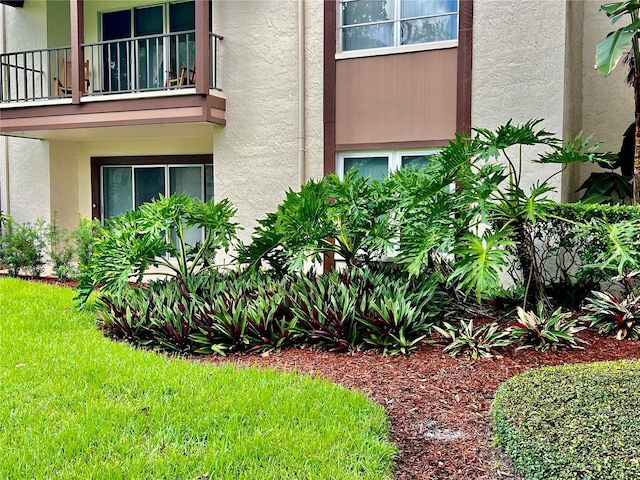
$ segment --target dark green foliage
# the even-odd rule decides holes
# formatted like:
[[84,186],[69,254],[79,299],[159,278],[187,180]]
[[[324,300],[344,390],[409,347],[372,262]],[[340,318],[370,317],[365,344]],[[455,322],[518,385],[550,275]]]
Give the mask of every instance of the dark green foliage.
[[260,221],[252,237],[251,243],[240,248],[238,260],[253,269],[268,266],[280,274],[287,272],[302,271],[305,263],[320,263],[326,253],[334,253],[350,267],[361,267],[382,256],[390,245],[389,236],[391,232],[389,225],[391,204],[389,198],[385,195],[379,182],[357,177],[355,171],[348,173],[342,181],[334,174],[317,181],[312,180],[303,185],[298,193],[290,190],[276,212],[270,213]]
[[508,330],[512,339],[519,349],[530,348],[541,351],[550,350],[555,350],[562,347],[581,348],[580,343],[586,343],[581,339],[574,336],[585,327],[576,327],[577,319],[571,319],[571,313],[562,313],[560,307],[546,317],[543,304],[538,304],[537,314],[532,311],[526,311],[518,306],[517,311],[519,321],[512,323]]
[[640,362],[622,361],[560,366],[531,370],[508,380],[498,388],[492,408],[494,433],[497,444],[505,450],[517,474],[527,479],[582,480],[640,479],[640,465],[638,461],[640,438],[637,434],[640,408]]
[[76,276],[76,271],[72,265],[75,249],[72,240],[72,233],[67,229],[60,227],[57,216],[57,212],[54,213],[52,222],[46,230],[46,235],[48,246],[48,251],[52,266],[53,271],[60,281],[65,281]]
[[418,282],[399,273],[394,277],[380,273],[376,274],[360,269],[323,275],[297,275],[280,278],[267,274],[240,275],[233,273],[223,274],[212,271],[185,280],[180,277],[151,283],[146,287],[131,290],[125,295],[104,295],[98,305],[100,324],[107,334],[139,345],[183,353],[224,353],[265,350],[303,344],[314,345],[332,351],[348,351],[369,346],[377,347],[388,353],[407,353],[415,348],[429,330],[434,318],[441,312],[435,286]]
[[0,233],[0,264],[6,267],[10,276],[16,277],[22,273],[38,278],[43,272],[46,245],[45,240],[44,223],[41,219],[33,223],[26,222],[21,224],[14,221],[11,216],[3,217]]
[[[92,255],[88,264],[80,263],[80,280],[78,299],[82,305],[99,284],[102,290],[113,295],[119,295],[130,288],[130,282],[141,283],[151,268],[161,267],[168,274],[185,278],[196,275],[215,265],[215,257],[221,250],[228,251],[236,238],[237,225],[230,220],[236,212],[228,200],[204,203],[187,196],[171,196],[143,204],[138,211],[128,211],[123,215],[109,219],[106,223],[106,228],[100,230],[100,236],[94,239]],[[186,244],[185,232],[190,228],[203,228],[203,240],[193,245]]]

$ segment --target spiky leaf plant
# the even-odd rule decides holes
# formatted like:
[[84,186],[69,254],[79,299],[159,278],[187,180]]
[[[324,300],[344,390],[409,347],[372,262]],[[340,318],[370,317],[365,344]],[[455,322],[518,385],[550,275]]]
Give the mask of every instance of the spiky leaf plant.
[[508,346],[510,344],[509,333],[500,329],[500,326],[496,322],[475,328],[471,319],[469,322],[461,321],[459,326],[454,326],[447,322],[443,322],[443,327],[435,326],[433,327],[437,332],[451,342],[442,350],[453,356],[463,354],[467,355],[473,359],[484,358],[488,358],[494,356],[497,348]]
[[595,328],[601,333],[607,335],[615,335],[618,340],[627,339],[635,340],[640,339],[640,296],[632,294],[624,298],[619,299],[607,292],[602,292],[592,291],[592,297],[587,298],[584,310],[589,313],[580,319],[586,322],[590,322],[590,327]]
[[537,313],[517,307],[518,321],[511,324],[508,330],[511,336],[520,349],[532,348],[539,351],[552,350],[564,347],[577,348],[583,348],[578,344],[587,342],[574,335],[586,327],[576,327],[577,319],[571,319],[571,314],[562,312],[560,307],[547,317],[544,311],[544,304],[540,302],[537,309]]

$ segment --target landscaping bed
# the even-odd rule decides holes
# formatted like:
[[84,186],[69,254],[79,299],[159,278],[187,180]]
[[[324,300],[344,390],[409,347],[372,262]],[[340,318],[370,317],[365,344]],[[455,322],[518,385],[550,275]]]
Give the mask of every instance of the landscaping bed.
[[336,354],[305,349],[294,349],[260,355],[234,355],[226,358],[217,356],[199,357],[197,361],[219,364],[229,362],[237,365],[270,367],[323,377],[346,387],[360,390],[386,409],[391,419],[391,440],[398,445],[401,455],[396,464],[395,478],[399,480],[456,479],[496,479],[517,478],[492,443],[490,408],[495,391],[502,382],[529,369],[549,365],[623,359],[640,358],[640,341],[620,341],[584,331],[579,335],[590,342],[584,350],[571,350],[551,352],[521,351],[507,350],[502,358],[481,359],[472,361],[443,354],[440,345],[423,344],[411,356],[386,356],[370,351],[347,354]]

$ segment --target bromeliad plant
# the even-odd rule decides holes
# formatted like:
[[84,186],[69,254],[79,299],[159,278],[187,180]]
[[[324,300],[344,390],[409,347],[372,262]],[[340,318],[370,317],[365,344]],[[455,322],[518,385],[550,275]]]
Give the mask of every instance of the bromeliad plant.
[[571,314],[562,312],[560,307],[547,317],[544,311],[544,304],[538,303],[537,313],[531,311],[527,311],[517,306],[518,321],[511,324],[508,330],[518,349],[532,348],[539,351],[554,350],[562,347],[581,348],[580,343],[587,343],[574,335],[585,328],[576,326],[577,319],[571,319]]
[[507,331],[500,330],[500,326],[495,322],[484,326],[474,327],[472,319],[469,322],[461,321],[458,327],[454,326],[447,322],[443,322],[443,326],[433,326],[434,330],[451,342],[442,350],[453,356],[457,356],[461,354],[467,355],[473,359],[484,358],[490,358],[496,354],[496,348],[505,347],[510,344],[509,335]]
[[[236,239],[237,224],[231,221],[236,211],[227,199],[217,203],[212,200],[206,203],[183,195],[179,196],[163,197],[143,205],[136,211],[128,211],[123,215],[109,219],[93,247],[93,254],[88,264],[80,264],[80,281],[78,298],[82,305],[94,289],[99,286],[102,292],[116,297],[129,290],[130,282],[140,284],[153,268],[160,269],[167,275],[188,278],[215,266],[215,256],[220,250],[228,251]],[[203,240],[193,245],[187,244],[186,231],[194,228],[203,230]]]
[[601,292],[593,291],[591,297],[587,298],[584,310],[589,313],[580,319],[586,322],[590,322],[590,327],[597,328],[599,332],[605,335],[615,335],[618,340],[627,339],[635,340],[640,339],[640,295],[631,294],[624,298],[619,299],[607,292]]

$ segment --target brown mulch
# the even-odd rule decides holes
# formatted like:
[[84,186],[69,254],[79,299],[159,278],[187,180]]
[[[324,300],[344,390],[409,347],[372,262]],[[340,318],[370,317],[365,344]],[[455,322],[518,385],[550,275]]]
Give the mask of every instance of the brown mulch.
[[234,355],[226,358],[211,356],[198,360],[218,364],[228,362],[242,366],[272,367],[322,377],[351,389],[359,390],[386,409],[391,420],[391,440],[398,446],[401,453],[396,463],[395,478],[399,480],[455,479],[460,480],[518,478],[511,473],[507,462],[492,445],[491,423],[489,410],[495,390],[505,380],[528,369],[548,365],[634,358],[640,358],[640,342],[605,338],[589,332],[581,332],[581,337],[590,342],[584,350],[568,350],[553,352],[537,352],[529,350],[507,350],[502,358],[481,359],[474,361],[452,357],[442,353],[441,346],[425,344],[416,352],[408,356],[386,356],[370,351],[347,354],[338,354],[302,349],[294,349],[262,355]]

